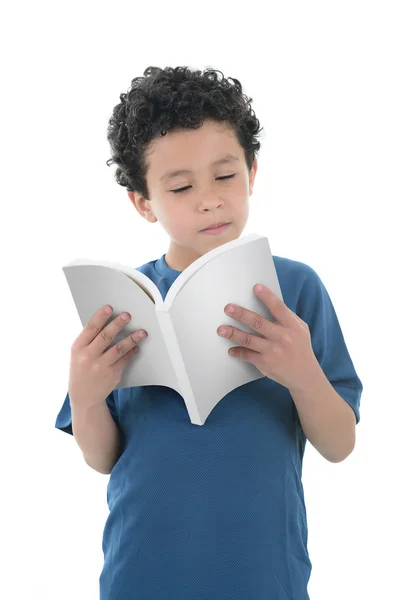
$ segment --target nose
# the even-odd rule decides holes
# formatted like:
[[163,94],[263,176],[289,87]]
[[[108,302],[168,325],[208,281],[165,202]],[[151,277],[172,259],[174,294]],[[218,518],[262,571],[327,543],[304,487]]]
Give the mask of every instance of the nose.
[[217,209],[217,208],[223,204],[223,201],[215,196],[215,193],[210,192],[210,193],[203,194],[203,196],[200,202],[200,206],[202,210],[206,210],[208,211]]

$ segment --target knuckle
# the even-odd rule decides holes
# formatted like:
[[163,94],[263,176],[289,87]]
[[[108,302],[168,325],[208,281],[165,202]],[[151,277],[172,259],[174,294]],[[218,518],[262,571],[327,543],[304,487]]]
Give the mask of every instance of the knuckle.
[[258,315],[254,315],[252,321],[251,327],[254,329],[261,329],[263,324],[263,319]]
[[86,326],[89,331],[94,332],[97,334],[98,333],[100,328],[93,322],[91,321],[89,321]]
[[251,341],[251,337],[250,335],[246,333],[244,339],[244,340],[242,344],[243,345],[247,347],[250,345]]
[[[138,337],[137,332],[135,336],[135,334],[130,335],[130,339],[132,340],[134,346],[140,345],[139,344],[140,339]],[[137,339],[134,338],[136,337]]]
[[79,352],[77,349],[75,359],[77,363],[77,364],[81,365],[85,363],[90,359],[87,353],[82,351]]
[[238,320],[242,320],[244,316],[244,314],[243,309],[239,307],[239,308],[235,309],[237,310],[237,316]]
[[283,336],[283,341],[287,344],[291,344],[293,340],[291,335],[287,333],[286,332]]
[[115,346],[117,354],[122,355],[126,352],[125,351],[124,344],[122,342],[118,342]]
[[280,299],[278,299],[275,307],[277,309],[275,310],[281,311],[282,309],[285,305],[284,301],[283,303]]
[[108,345],[112,340],[113,339],[112,337],[104,328],[100,333],[101,337],[107,342]]

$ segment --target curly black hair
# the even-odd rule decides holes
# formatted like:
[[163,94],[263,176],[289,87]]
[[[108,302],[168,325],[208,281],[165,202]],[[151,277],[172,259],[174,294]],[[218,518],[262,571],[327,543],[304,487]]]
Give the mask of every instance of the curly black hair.
[[[112,158],[106,161],[107,167],[114,163],[118,165],[115,174],[116,182],[130,191],[136,191],[147,200],[149,197],[146,176],[149,167],[146,161],[146,151],[153,138],[165,135],[168,130],[196,129],[200,127],[206,118],[227,122],[231,125],[244,152],[247,165],[250,172],[256,155],[260,148],[260,143],[255,137],[263,130],[250,105],[252,99],[242,93],[242,84],[235,78],[224,78],[222,72],[208,68],[203,72],[184,66],[162,68],[149,66],[144,70],[144,77],[137,77],[132,80],[129,91],[120,95],[121,102],[114,107],[112,115],[108,123],[107,136],[112,152]],[[222,74],[222,80],[218,79],[218,74]]]

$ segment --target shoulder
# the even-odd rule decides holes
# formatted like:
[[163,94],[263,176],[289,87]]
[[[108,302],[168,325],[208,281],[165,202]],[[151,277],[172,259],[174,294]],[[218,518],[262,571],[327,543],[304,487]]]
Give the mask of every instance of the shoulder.
[[287,292],[293,293],[298,296],[302,290],[312,288],[317,288],[323,283],[314,268],[303,262],[289,258],[273,255],[273,259],[280,285],[284,287]]
[[305,322],[311,327],[317,328],[318,315],[327,314],[331,309],[331,302],[326,289],[320,277],[314,268],[303,262],[284,257],[277,256],[273,256],[275,266],[282,294],[285,304]]

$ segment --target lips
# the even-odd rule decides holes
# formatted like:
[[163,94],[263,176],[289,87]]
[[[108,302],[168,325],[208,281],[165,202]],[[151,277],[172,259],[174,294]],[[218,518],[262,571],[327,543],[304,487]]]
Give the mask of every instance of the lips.
[[210,230],[208,229],[214,229],[223,225],[225,225],[230,224],[227,222],[221,222],[219,223],[210,225],[210,226],[200,231]]

